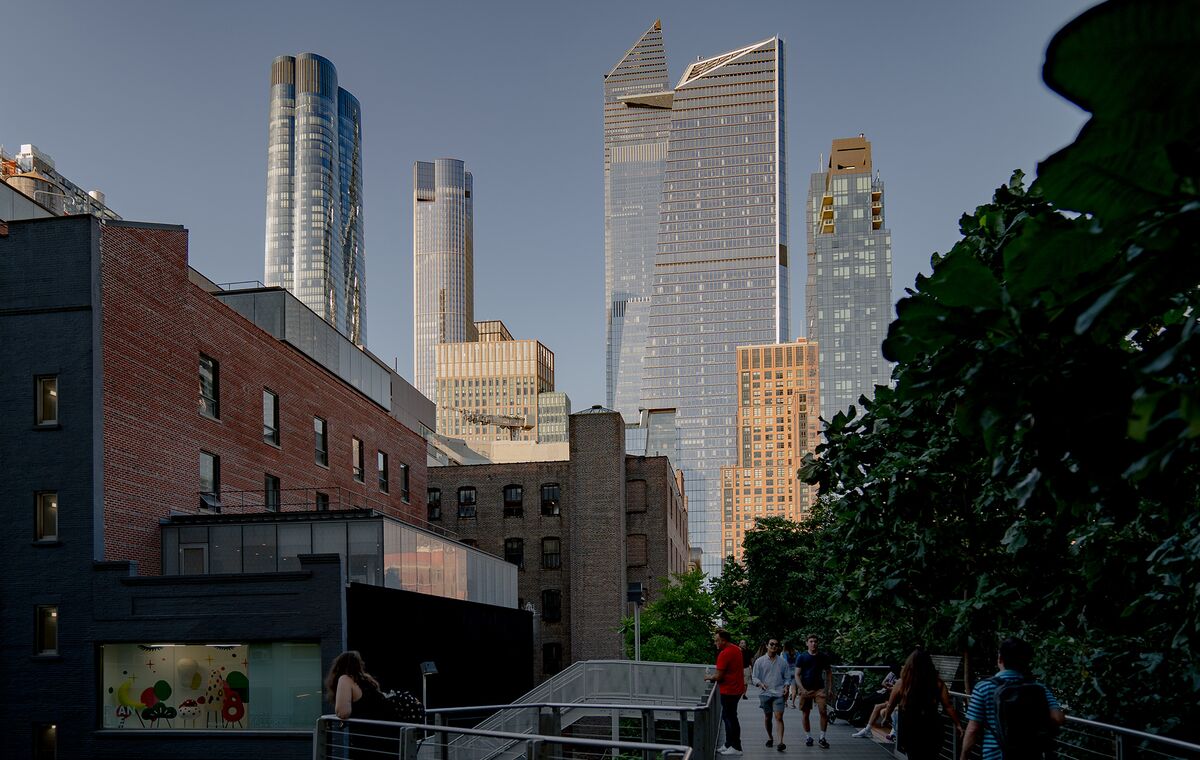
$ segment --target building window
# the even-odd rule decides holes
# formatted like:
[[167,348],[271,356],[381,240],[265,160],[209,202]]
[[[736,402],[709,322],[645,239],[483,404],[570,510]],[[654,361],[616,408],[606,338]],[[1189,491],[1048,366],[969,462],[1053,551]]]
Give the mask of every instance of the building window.
[[266,474],[264,478],[264,504],[267,511],[276,512],[280,511],[281,499],[280,479],[274,475]]
[[562,670],[562,645],[559,643],[545,643],[542,648],[543,663],[542,668],[545,675],[552,675],[556,674]]
[[35,494],[35,504],[36,520],[35,535],[37,541],[53,541],[58,539],[57,493],[53,492],[43,492]]
[[219,363],[214,359],[201,353],[199,361],[199,388],[200,392],[199,409],[201,413],[214,419],[219,419],[220,415],[219,400]]
[[561,619],[561,603],[562,595],[560,590],[556,589],[548,589],[542,591],[541,597],[542,603],[542,620],[545,622],[559,622]]
[[57,760],[57,735],[56,726],[52,724],[35,724],[33,728],[33,760]]
[[384,452],[378,450],[377,457],[378,488],[381,493],[389,493],[389,470],[388,455]]
[[504,557],[505,561],[515,565],[522,570],[524,569],[524,541],[520,538],[506,538],[504,542]]
[[205,451],[201,451],[199,464],[201,508],[220,510],[220,456]]
[[401,462],[400,469],[401,498],[405,502],[410,502],[410,466]]
[[55,426],[59,423],[58,405],[57,376],[46,376],[36,378],[36,399],[35,424],[39,426]]
[[458,518],[476,518],[476,489],[473,487],[462,487],[458,489]]
[[[126,732],[150,731],[171,728],[177,733],[189,731],[237,731],[271,729],[311,730],[321,713],[321,701],[312,697],[321,691],[321,651],[318,643],[262,640],[251,643],[224,638],[218,643],[171,642],[150,644],[124,643],[101,643],[99,647],[96,705],[103,705],[99,716],[100,728]],[[145,688],[150,688],[158,700],[138,699]]]
[[40,655],[58,655],[57,622],[58,608],[54,606],[37,606],[36,611],[36,653]]
[[542,566],[546,569],[557,569],[561,568],[561,542],[559,538],[555,537],[547,537],[542,539]]
[[544,516],[560,516],[560,505],[561,491],[559,483],[550,483],[541,485],[541,514]]
[[183,575],[202,575],[208,573],[207,552],[208,544],[182,544],[179,548],[179,573]]
[[352,437],[352,468],[353,478],[359,482],[364,482],[365,475],[363,443],[360,439]]
[[315,493],[315,507],[317,511],[329,511],[329,498],[328,494],[320,492]]
[[314,436],[315,462],[319,465],[327,467],[329,462],[328,452],[327,423],[325,419],[318,417],[314,417]]
[[279,420],[279,412],[278,395],[264,388],[263,395],[263,441],[276,446],[280,445]]
[[427,519],[431,521],[440,521],[442,517],[441,506],[441,490],[438,488],[429,488],[427,491]]
[[503,517],[523,517],[523,486],[516,484],[510,484],[503,487]]

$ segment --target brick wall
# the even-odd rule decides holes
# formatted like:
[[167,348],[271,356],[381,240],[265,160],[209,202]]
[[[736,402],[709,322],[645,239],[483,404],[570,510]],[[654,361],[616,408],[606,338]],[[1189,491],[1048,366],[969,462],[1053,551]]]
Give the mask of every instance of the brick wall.
[[[394,515],[425,516],[426,466],[424,441],[381,407],[294,348],[275,339],[187,280],[187,230],[161,225],[107,223],[101,235],[101,291],[103,399],[104,560],[136,560],[142,574],[156,574],[161,570],[158,519],[175,510],[194,513],[199,503],[199,460],[201,449],[220,456],[222,491],[263,491],[265,474],[277,476],[288,500],[288,489],[315,488],[329,491],[336,505],[338,488],[373,501],[372,506]],[[199,413],[199,354],[217,359],[220,367],[220,420]],[[263,388],[271,389],[279,397],[280,447],[262,441]],[[327,419],[329,467],[315,464],[313,416]],[[354,481],[351,471],[351,436],[364,441],[365,482]],[[376,481],[376,451],[389,454],[390,494],[380,493]],[[399,476],[402,462],[410,466],[410,503],[401,501]]]

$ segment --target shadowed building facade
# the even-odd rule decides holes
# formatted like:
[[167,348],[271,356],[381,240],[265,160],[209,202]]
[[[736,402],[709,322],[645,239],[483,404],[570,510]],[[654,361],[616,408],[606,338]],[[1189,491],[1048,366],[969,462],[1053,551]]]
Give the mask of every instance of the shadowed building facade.
[[882,346],[892,314],[891,277],[892,273],[891,236],[883,221],[883,183],[874,172],[870,142],[862,135],[833,141],[826,170],[811,175],[808,197],[808,259],[806,293],[807,335],[820,346],[821,412],[828,419],[858,403],[859,396],[873,397],[875,386],[890,383],[891,364],[882,357]]
[[311,52],[293,56],[280,56],[272,62],[269,118],[265,258],[264,283],[289,289],[299,300],[358,345],[365,345],[365,258],[362,209],[361,116],[359,100],[338,85],[336,69],[330,61]]
[[413,176],[413,220],[414,386],[431,400],[436,398],[435,346],[439,344],[471,342],[476,340],[473,305],[473,177],[460,159],[438,159],[432,162],[415,162]]

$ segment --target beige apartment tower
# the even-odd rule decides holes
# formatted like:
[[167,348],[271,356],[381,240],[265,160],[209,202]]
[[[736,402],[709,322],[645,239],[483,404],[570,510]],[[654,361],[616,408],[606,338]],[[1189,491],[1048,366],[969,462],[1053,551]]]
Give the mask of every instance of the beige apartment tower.
[[438,434],[465,440],[468,444],[501,440],[537,441],[538,394],[554,390],[554,353],[537,340],[515,340],[501,321],[475,322],[479,341],[439,344],[435,345],[437,424]]
[[819,373],[816,343],[802,338],[790,343],[747,346],[737,348],[738,386],[737,424],[738,465],[721,468],[723,516],[722,525],[722,558],[732,555],[739,560],[743,557],[743,536],[761,517],[782,517],[799,521],[810,514],[817,489],[798,481],[797,472],[806,454],[814,451],[819,441]]

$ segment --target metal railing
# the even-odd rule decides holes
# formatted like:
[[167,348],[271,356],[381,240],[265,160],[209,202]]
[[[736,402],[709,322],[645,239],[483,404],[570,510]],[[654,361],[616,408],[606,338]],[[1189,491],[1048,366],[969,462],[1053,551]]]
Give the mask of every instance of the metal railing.
[[[468,716],[491,713],[475,729],[520,734],[567,735],[615,741],[637,738],[645,742],[668,740],[692,747],[699,758],[712,759],[720,726],[720,706],[715,687],[702,679],[708,668],[701,665],[637,662],[621,660],[594,660],[575,663],[509,705],[479,706],[428,710],[429,718],[438,725],[458,723]],[[479,742],[469,736],[455,741],[467,744]]]
[[[353,758],[395,758],[399,760],[582,760],[626,759],[639,757],[643,760],[692,760],[693,750],[687,746],[623,740],[601,740],[551,735],[518,733],[443,726],[351,719],[343,721],[331,714],[318,718],[313,741],[313,760],[349,760]],[[467,737],[475,741],[464,742]]]

